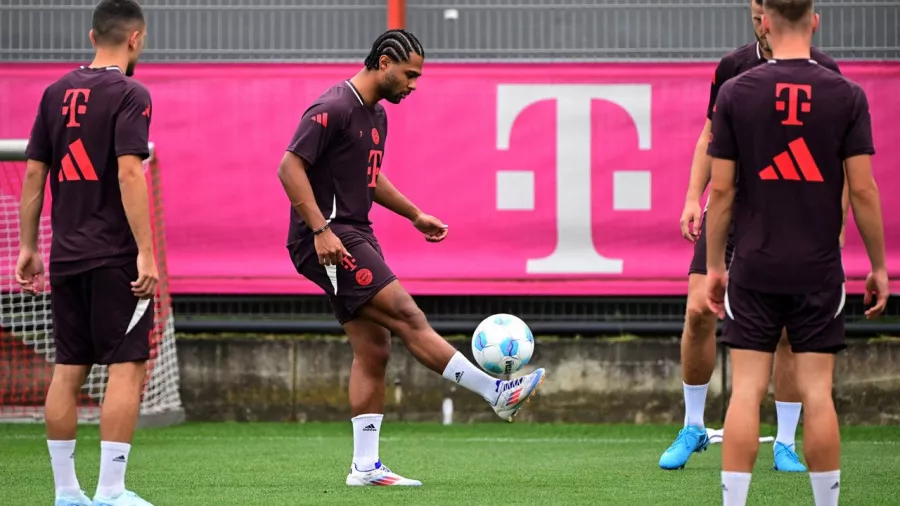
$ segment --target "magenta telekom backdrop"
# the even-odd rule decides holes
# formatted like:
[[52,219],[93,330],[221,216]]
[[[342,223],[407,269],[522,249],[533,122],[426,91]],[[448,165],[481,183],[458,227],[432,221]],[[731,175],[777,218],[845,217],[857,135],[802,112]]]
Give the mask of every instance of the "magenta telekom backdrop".
[[[398,106],[387,104],[389,128],[382,171],[421,208],[445,221],[451,230],[445,243],[428,244],[406,221],[376,206],[371,216],[389,264],[413,294],[671,295],[685,293],[692,246],[681,237],[678,223],[684,200],[693,149],[703,124],[714,64],[427,64],[417,92]],[[276,175],[277,166],[307,104],[327,88],[356,73],[358,66],[285,64],[143,64],[135,76],[149,87],[153,101],[152,137],[163,174],[165,219],[171,288],[174,293],[317,293],[319,289],[295,274],[285,247],[290,206]],[[884,207],[889,267],[900,268],[900,114],[900,63],[842,63],[842,71],[867,90],[877,151],[873,164]],[[74,65],[6,64],[0,71],[0,138],[26,138],[44,87]],[[851,291],[859,291],[869,263],[852,219],[843,256]]]

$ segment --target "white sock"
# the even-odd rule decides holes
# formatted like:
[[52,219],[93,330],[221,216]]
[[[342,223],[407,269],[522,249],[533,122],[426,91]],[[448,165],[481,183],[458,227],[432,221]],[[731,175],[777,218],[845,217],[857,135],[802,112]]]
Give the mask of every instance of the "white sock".
[[126,443],[116,442],[101,441],[101,449],[100,472],[97,490],[97,495],[103,498],[114,498],[121,494],[125,489],[125,476],[131,445]]
[[379,447],[380,429],[383,417],[383,414],[364,414],[350,419],[353,425],[354,443],[354,448],[353,463],[359,471],[366,471],[373,470],[377,461],[379,460]]
[[838,506],[838,501],[840,488],[840,470],[825,472],[809,472],[814,499],[815,506]]
[[481,370],[475,365],[468,361],[462,353],[456,352],[450,360],[443,373],[443,377],[458,384],[467,389],[480,395],[491,404],[495,404],[499,396],[498,387],[501,380],[490,376]]
[[801,414],[802,403],[798,402],[784,402],[776,401],[777,427],[777,432],[776,441],[789,446],[795,444],[795,437],[797,428]]
[[730,472],[722,471],[722,486],[723,502],[724,506],[744,506],[746,505],[752,473]]
[[50,455],[56,492],[57,494],[66,495],[78,495],[81,490],[80,485],[77,479],[75,468],[75,452],[76,440],[48,440],[47,442]]
[[693,385],[683,384],[685,404],[685,426],[694,426],[705,429],[704,418],[705,405],[709,384],[701,385]]

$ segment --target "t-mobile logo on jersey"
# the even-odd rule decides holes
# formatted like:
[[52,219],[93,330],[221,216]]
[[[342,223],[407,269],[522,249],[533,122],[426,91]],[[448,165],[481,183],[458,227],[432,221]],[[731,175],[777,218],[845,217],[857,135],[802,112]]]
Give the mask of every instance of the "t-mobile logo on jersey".
[[[798,107],[801,112],[807,113],[811,111],[812,90],[810,85],[806,85],[783,83],[777,83],[775,93],[776,97],[782,97],[784,91],[787,90],[787,100],[776,100],[775,105],[777,111],[783,111],[787,110],[788,114],[787,118],[782,123],[783,125],[796,126],[802,126],[803,122],[798,119]],[[800,94],[801,90],[805,95],[806,101],[802,100]]]
[[[591,197],[592,165],[591,103],[595,100],[603,100],[621,107],[636,125],[639,150],[651,149],[651,86],[642,84],[576,85],[531,84],[498,85],[497,149],[508,151],[512,127],[520,113],[533,104],[546,100],[555,100],[557,117],[556,138],[556,218],[557,240],[556,247],[548,257],[527,260],[526,272],[533,274],[622,274],[624,261],[603,256],[596,249],[592,232]],[[617,211],[651,210],[651,182],[650,171],[612,171],[613,209]],[[497,176],[497,210],[534,210],[534,171],[498,171]]]
[[[80,127],[81,125],[77,120],[77,115],[82,115],[87,113],[87,105],[91,90],[89,89],[67,89],[64,95],[64,104],[62,108],[62,116],[68,115],[69,119],[66,127]],[[83,98],[83,103],[79,104],[79,98]]]

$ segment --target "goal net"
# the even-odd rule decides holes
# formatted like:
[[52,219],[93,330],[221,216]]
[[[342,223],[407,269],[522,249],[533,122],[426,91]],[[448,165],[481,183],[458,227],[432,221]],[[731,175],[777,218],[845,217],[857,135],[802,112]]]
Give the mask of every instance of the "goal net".
[[[44,397],[50,382],[55,355],[51,314],[49,277],[53,276],[49,266],[51,236],[50,217],[50,192],[47,188],[39,229],[39,246],[47,272],[43,292],[33,296],[21,292],[15,278],[15,270],[19,249],[19,205],[25,169],[25,151],[28,140],[0,139],[0,422],[23,421],[42,421]],[[178,424],[185,419],[179,392],[179,374],[174,336],[173,318],[168,283],[160,171],[154,147],[151,143],[151,157],[143,164],[148,183],[152,227],[160,279],[155,300],[155,325],[149,337],[151,348],[141,406],[140,426]],[[107,366],[93,366],[79,398],[79,421],[88,423],[98,421],[107,381]]]

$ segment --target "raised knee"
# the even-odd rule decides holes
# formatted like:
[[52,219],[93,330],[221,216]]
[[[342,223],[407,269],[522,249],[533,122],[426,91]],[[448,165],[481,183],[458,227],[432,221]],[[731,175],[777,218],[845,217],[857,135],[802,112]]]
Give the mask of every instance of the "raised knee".
[[413,329],[421,328],[427,325],[427,322],[424,313],[411,298],[397,305],[394,312],[397,320],[406,327]]

